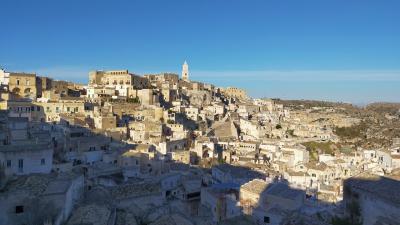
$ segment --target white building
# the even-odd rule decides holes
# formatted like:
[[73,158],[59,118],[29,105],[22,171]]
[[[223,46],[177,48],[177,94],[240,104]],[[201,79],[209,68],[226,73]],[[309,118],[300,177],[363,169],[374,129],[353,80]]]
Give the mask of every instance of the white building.
[[10,73],[7,73],[4,69],[0,69],[0,85],[8,85],[9,83],[9,79]]
[[189,108],[185,108],[185,113],[188,118],[195,121],[198,121],[199,117],[199,108],[195,107],[187,107]]

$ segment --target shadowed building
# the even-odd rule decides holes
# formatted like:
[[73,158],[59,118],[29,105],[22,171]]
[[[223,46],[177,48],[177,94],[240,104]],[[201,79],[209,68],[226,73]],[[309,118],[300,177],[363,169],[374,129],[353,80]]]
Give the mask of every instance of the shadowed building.
[[358,221],[362,221],[364,225],[387,224],[397,224],[400,220],[400,196],[397,191],[400,190],[400,185],[399,176],[395,177],[364,176],[361,177],[356,177],[348,179],[344,183],[344,201],[346,209],[346,213],[352,221],[356,222]]

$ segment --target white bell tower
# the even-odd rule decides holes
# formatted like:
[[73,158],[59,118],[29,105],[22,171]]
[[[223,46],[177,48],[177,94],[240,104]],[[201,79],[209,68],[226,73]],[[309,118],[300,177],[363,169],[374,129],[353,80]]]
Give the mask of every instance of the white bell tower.
[[182,66],[182,79],[185,81],[189,81],[189,67],[186,61],[186,59],[184,63]]

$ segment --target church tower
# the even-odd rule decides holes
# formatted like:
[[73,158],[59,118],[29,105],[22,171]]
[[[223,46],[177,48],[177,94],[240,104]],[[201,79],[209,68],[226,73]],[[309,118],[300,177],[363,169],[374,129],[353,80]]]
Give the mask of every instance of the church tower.
[[188,65],[186,61],[186,59],[184,63],[182,66],[182,79],[185,81],[189,81],[189,72]]

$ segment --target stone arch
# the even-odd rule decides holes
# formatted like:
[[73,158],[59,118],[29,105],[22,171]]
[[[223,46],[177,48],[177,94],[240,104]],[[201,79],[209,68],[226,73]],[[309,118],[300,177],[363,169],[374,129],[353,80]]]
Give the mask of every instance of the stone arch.
[[15,87],[17,88],[13,88],[12,93],[19,95],[21,90],[19,89],[21,88]]

